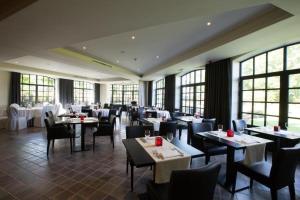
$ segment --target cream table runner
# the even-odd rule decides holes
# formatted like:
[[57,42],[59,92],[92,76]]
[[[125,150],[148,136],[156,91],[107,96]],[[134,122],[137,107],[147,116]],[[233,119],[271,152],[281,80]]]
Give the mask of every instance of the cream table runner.
[[150,137],[148,138],[136,138],[137,142],[141,145],[152,158],[155,162],[155,183],[165,183],[170,181],[171,172],[174,170],[181,170],[188,169],[190,168],[190,164],[191,156],[185,152],[178,148],[176,146],[164,139],[163,140],[163,145],[159,147],[155,146],[155,137]]

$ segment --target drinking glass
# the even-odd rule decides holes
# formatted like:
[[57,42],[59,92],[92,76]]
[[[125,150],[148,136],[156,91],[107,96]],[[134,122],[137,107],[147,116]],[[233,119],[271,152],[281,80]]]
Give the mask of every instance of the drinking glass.
[[168,132],[167,135],[167,139],[170,143],[173,139],[173,133],[172,132]]
[[145,130],[145,135],[146,139],[149,139],[150,135],[150,130]]
[[223,130],[223,125],[222,124],[218,124],[218,131],[221,133]]

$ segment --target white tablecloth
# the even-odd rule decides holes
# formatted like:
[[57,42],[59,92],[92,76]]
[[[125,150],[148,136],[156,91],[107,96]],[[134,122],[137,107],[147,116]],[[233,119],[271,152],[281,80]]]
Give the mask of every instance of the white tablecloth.
[[28,120],[31,120],[32,118],[41,116],[42,111],[43,109],[42,107],[26,108],[21,107],[19,108],[18,109],[18,116],[21,117],[25,117],[27,121]]
[[82,111],[82,105],[71,105],[72,111],[74,112],[81,113]]
[[171,172],[174,170],[183,170],[188,169],[190,168],[190,164],[191,156],[185,152],[175,146],[169,142],[167,140],[163,139],[163,145],[158,147],[154,145],[155,143],[155,137],[151,137],[147,139],[143,138],[138,138],[136,139],[138,142],[146,151],[152,158],[155,162],[155,183],[165,183],[170,181]]
[[157,110],[157,117],[159,118],[163,116],[164,116],[168,119],[170,119],[171,118],[170,113],[169,111],[165,110]]
[[154,130],[155,131],[159,131],[160,126],[161,118],[146,118],[147,121],[153,124]]
[[101,116],[104,117],[108,117],[109,115],[109,109],[96,109],[98,110],[93,110],[93,117],[98,117],[98,115],[101,111]]

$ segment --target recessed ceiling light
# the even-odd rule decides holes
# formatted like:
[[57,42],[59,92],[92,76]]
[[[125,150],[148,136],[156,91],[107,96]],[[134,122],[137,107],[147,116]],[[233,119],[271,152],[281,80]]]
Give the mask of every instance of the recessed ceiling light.
[[207,26],[211,26],[211,22],[207,22],[206,24]]
[[82,49],[85,50],[88,48],[85,46],[83,46]]
[[20,62],[16,61],[14,62],[17,64]]
[[159,59],[160,58],[157,54],[156,58]]
[[123,54],[125,53],[125,50],[121,50],[120,53]]
[[132,35],[131,38],[133,41],[135,39],[135,35]]
[[116,60],[116,63],[119,63],[119,60]]

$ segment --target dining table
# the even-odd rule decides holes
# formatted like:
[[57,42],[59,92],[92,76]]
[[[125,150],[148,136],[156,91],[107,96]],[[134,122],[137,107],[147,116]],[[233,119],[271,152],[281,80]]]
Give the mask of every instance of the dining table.
[[57,121],[55,121],[55,124],[75,125],[81,125],[81,145],[79,149],[77,149],[75,148],[74,152],[86,151],[91,150],[85,146],[85,139],[86,127],[92,125],[97,126],[99,122],[98,118],[90,117],[86,117],[82,119],[78,118],[62,117]]
[[[215,144],[224,145],[227,147],[226,163],[226,167],[225,174],[221,174],[218,181],[224,188],[231,192],[232,192],[232,186],[234,174],[234,169],[235,155],[235,151],[245,149],[253,145],[261,144],[265,144],[273,142],[274,141],[246,134],[235,132],[233,137],[228,137],[226,132],[222,131],[210,131],[208,132],[200,132],[196,133],[196,135],[206,140],[207,141]],[[239,191],[249,187],[240,187],[240,185],[238,185],[239,188],[235,191]]]
[[165,181],[166,177],[168,179],[170,174],[173,169],[178,169],[178,165],[181,169],[186,169],[193,158],[204,156],[203,152],[189,145],[182,142],[177,138],[175,138],[169,142],[163,138],[163,146],[167,147],[168,154],[167,156],[167,152],[161,152],[161,158],[157,152],[162,148],[160,146],[156,147],[154,141],[155,137],[143,138],[139,138],[123,139],[122,141],[125,147],[129,161],[131,169],[131,191],[133,191],[134,181],[134,167],[138,168],[142,167],[153,166],[153,181]]

